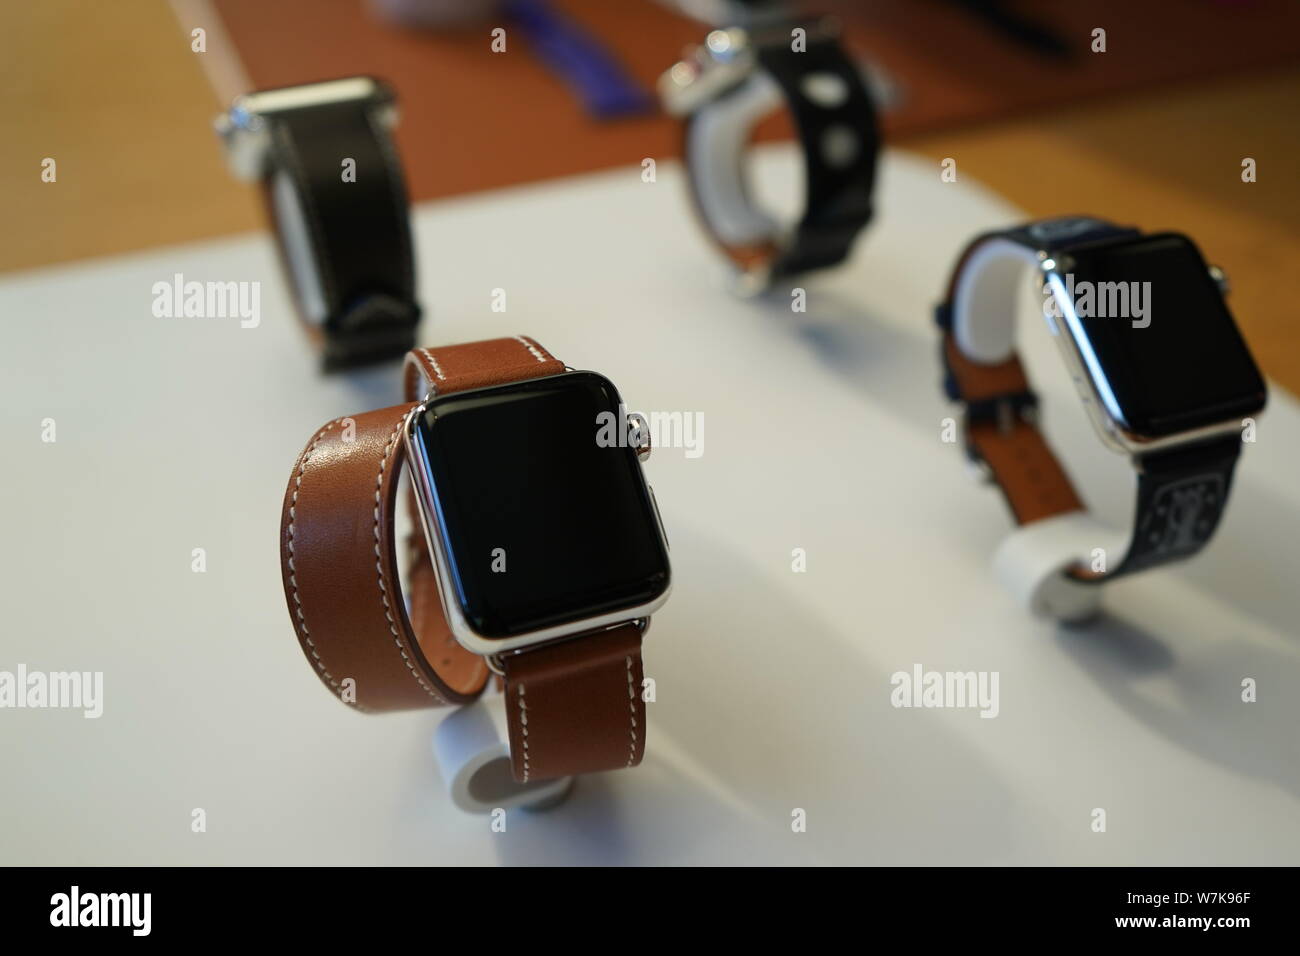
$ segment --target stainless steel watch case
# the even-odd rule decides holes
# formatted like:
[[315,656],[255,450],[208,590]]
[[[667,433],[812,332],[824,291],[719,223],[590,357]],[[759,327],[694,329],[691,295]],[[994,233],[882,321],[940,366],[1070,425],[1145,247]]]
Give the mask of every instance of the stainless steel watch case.
[[668,115],[684,118],[742,83],[759,67],[757,50],[766,43],[790,41],[787,29],[800,28],[806,30],[808,43],[826,39],[837,39],[840,35],[839,25],[833,18],[824,17],[819,19],[749,27],[733,26],[711,30],[702,44],[688,49],[683,58],[663,73],[656,83],[661,103]]
[[[499,655],[538,645],[581,636],[633,622],[644,632],[648,627],[650,616],[668,600],[672,587],[671,579],[663,592],[653,600],[644,604],[506,638],[487,637],[477,632],[467,620],[459,601],[450,571],[449,544],[437,516],[436,494],[429,480],[430,469],[421,445],[416,436],[417,422],[434,396],[430,394],[409,412],[401,431],[407,455],[408,470],[414,489],[420,521],[432,558],[440,596],[450,630],[458,642],[470,652],[483,656],[492,664]],[[666,552],[670,549],[653,490],[647,483],[653,514]],[[635,449],[639,462],[647,461],[650,452],[648,446]]]
[[699,46],[689,49],[685,56],[662,74],[656,84],[659,96],[666,112],[675,117],[685,117],[744,81],[756,68],[757,60],[748,31],[739,26],[712,30]]
[[228,164],[235,177],[245,181],[258,181],[266,177],[272,166],[270,124],[279,116],[328,104],[355,102],[367,104],[374,112],[375,119],[386,129],[392,129],[397,123],[397,108],[394,94],[386,84],[372,77],[358,76],[341,79],[255,92],[237,97],[228,111],[215,118],[214,127],[221,140]]
[[[1068,253],[1056,253],[1040,249],[1037,253],[1039,272],[1037,280],[1043,291],[1050,289],[1061,314],[1060,318],[1044,313],[1048,328],[1057,344],[1077,392],[1100,440],[1111,450],[1138,461],[1142,455],[1240,433],[1241,420],[1232,419],[1167,436],[1153,437],[1140,434],[1129,426],[1111,392],[1103,370],[1094,355],[1073,304],[1065,293],[1066,277],[1073,265]],[[1220,294],[1226,296],[1229,286],[1224,270],[1210,265],[1209,272]]]

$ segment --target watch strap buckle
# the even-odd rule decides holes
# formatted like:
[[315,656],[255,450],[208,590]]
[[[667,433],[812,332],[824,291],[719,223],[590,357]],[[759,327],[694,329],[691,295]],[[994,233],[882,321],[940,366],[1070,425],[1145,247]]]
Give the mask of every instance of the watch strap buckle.
[[999,433],[1007,436],[1019,422],[1036,425],[1038,420],[1038,397],[1035,391],[1027,389],[1020,392],[1003,394],[965,402],[964,424],[967,430],[973,425],[991,423],[997,426]]

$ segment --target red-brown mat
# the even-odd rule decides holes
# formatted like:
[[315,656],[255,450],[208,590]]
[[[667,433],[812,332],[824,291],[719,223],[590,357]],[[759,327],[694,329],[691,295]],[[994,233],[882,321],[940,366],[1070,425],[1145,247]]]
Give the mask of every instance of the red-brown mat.
[[[588,117],[572,93],[531,56],[522,37],[512,36],[504,55],[489,50],[488,25],[442,33],[394,28],[375,18],[364,0],[214,0],[254,87],[279,86],[357,73],[380,75],[397,88],[403,113],[398,135],[414,198],[421,200],[584,172],[678,153],[677,124],[659,115],[603,123]],[[1018,3],[1015,8],[1069,39],[1077,52],[1066,58],[1051,58],[1028,50],[979,22],[950,0],[830,0],[817,6],[842,18],[852,47],[881,66],[899,88],[900,101],[885,117],[886,133],[898,137],[1154,85],[1300,59],[1300,4],[1287,0],[1099,0],[1088,3]],[[635,78],[652,88],[656,76],[705,30],[650,0],[557,0],[556,5],[603,41]],[[1098,26],[1107,30],[1107,53],[1090,53],[1091,31]],[[783,122],[764,125],[763,138],[786,135]]]

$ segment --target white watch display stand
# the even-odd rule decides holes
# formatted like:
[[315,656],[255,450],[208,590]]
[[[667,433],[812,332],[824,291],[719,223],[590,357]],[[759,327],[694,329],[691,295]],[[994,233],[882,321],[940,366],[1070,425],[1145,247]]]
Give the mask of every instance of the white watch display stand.
[[513,778],[510,767],[509,741],[503,695],[489,692],[474,702],[447,715],[438,726],[433,736],[433,751],[440,773],[452,802],[462,811],[479,814],[514,808],[541,810],[553,808],[566,797],[574,780],[566,777],[534,784],[519,784]]
[[[1015,527],[994,553],[993,564],[996,577],[1021,606],[1037,616],[1069,623],[1077,623],[1093,618],[1099,613],[1104,585],[1080,583],[1065,576],[1063,570],[1079,561],[1087,562],[1089,553],[1080,553],[1080,542],[1109,542],[1119,537],[1116,532],[1086,512],[1073,512]],[[1101,549],[1111,555],[1124,554],[1118,547]]]
[[[281,505],[295,457],[325,421],[400,401],[397,366],[323,377],[296,319],[271,236],[263,233],[0,277],[5,522],[0,572],[5,621],[0,670],[102,673],[102,716],[87,720],[79,709],[0,709],[0,748],[10,769],[0,793],[0,861],[16,864],[978,864],[1300,864],[1300,587],[1300,407],[1278,387],[1239,461],[1228,510],[1210,546],[1193,560],[1120,579],[1087,596],[1102,603],[1087,621],[1065,626],[1026,607],[1071,617],[1094,609],[1053,591],[1056,567],[1110,544],[1085,526],[1017,530],[998,490],[970,481],[960,441],[944,440],[959,411],[942,397],[933,311],[958,253],[975,234],[1026,218],[972,181],[942,182],[939,162],[886,150],[876,191],[877,215],[844,265],[749,301],[730,295],[727,267],[698,227],[678,164],[662,158],[650,183],[640,165],[417,206],[413,222],[425,345],[528,333],[574,369],[594,369],[615,382],[629,409],[703,426],[657,442],[646,467],[672,548],[673,594],[646,636],[647,751],[639,769],[586,776],[545,813],[514,812],[507,789],[485,790],[504,739],[490,700],[466,711],[358,715],[331,697],[302,656],[286,606],[276,547]],[[1044,433],[1098,523],[1131,529],[1136,483],[1130,463],[1100,446],[1034,303],[1026,274],[1016,345],[1038,394]],[[153,286],[187,281],[259,283],[260,319],[155,316]],[[784,144],[755,151],[756,192],[778,216],[780,196],[798,200],[798,153]],[[908,688],[918,672],[983,680],[988,700],[931,699]],[[1078,210],[1063,186],[1061,211],[1124,219],[1124,209]],[[1213,260],[1215,236],[1194,236]]]

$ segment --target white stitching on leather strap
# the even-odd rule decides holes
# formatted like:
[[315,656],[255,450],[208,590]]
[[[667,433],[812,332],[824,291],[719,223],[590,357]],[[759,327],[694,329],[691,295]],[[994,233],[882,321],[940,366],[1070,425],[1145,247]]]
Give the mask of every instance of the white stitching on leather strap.
[[420,348],[419,353],[425,357],[432,367],[432,369],[438,381],[445,381],[445,376],[437,360],[428,348]]
[[525,694],[524,684],[520,684],[518,693],[521,730],[523,782],[528,782],[530,771],[529,735],[527,709],[524,698]]
[[522,344],[539,363],[543,363],[548,360],[546,355],[536,346],[521,335],[517,335],[512,337]]
[[627,656],[626,660],[630,718],[630,738],[629,757],[626,767],[632,767],[636,756],[637,735],[636,731],[637,727],[635,703],[635,696],[631,655]]
[[329,430],[343,419],[335,419],[324,426],[310,444],[300,460],[289,509],[288,539],[286,545],[288,556],[286,562],[294,605],[295,623],[307,647],[313,663],[330,685],[339,691],[340,700],[359,711],[367,712],[368,708],[355,701],[348,701],[342,697],[342,687],[325,666],[308,629],[297,583],[294,559],[294,541],[296,517],[296,505],[306,464]]
[[380,506],[382,499],[382,484],[390,452],[406,417],[405,413],[397,422],[385,446],[381,457],[376,481],[373,534],[375,541],[374,546],[377,580],[387,622],[395,644],[403,660],[420,687],[434,699],[443,704],[449,703],[432,688],[428,686],[413,664],[401,642],[389,602],[383,574],[380,523]]

